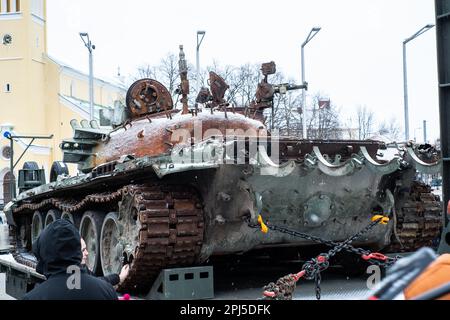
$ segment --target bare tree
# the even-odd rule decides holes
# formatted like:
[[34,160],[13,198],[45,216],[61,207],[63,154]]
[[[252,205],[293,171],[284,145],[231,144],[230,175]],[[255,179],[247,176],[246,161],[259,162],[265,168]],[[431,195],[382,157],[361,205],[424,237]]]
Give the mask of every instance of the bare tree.
[[161,61],[158,67],[158,76],[159,76],[157,80],[164,84],[167,88],[171,94],[174,99],[174,97],[177,86],[178,81],[179,83],[179,74],[178,57],[172,53],[168,53]]
[[316,93],[313,97],[313,101],[311,110],[308,115],[309,117],[307,126],[308,133],[308,137],[312,139],[342,139],[343,135],[342,129],[340,127],[339,111],[336,106],[330,103],[328,105],[322,106],[320,104],[321,101],[329,101],[329,99],[324,97],[321,93]]
[[237,91],[236,96],[241,99],[240,106],[248,106],[254,99],[255,95],[258,85],[262,78],[260,70],[260,66],[247,64],[242,66],[236,70],[232,85],[234,86],[236,91]]
[[150,65],[148,64],[144,64],[140,66],[139,66],[137,70],[136,75],[132,77],[133,81],[135,81],[146,78],[150,78],[155,79],[157,76],[158,72],[158,68]]
[[392,118],[388,121],[383,121],[379,126],[378,133],[383,136],[385,136],[391,140],[393,141],[397,141],[402,138],[401,137],[400,135],[402,131],[400,126],[395,118]]
[[357,112],[357,119],[359,135],[359,139],[362,140],[368,139],[369,137],[373,132],[373,128],[375,120],[374,118],[374,114],[371,110],[366,107],[368,106],[359,106]]

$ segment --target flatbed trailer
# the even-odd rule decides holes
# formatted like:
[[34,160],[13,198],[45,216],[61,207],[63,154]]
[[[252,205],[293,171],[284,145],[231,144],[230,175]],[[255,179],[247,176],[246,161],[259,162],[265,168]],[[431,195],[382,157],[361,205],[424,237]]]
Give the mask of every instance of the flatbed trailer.
[[[133,300],[197,300],[210,299],[214,298],[213,277],[213,267],[198,267],[171,269],[163,269],[147,296],[132,297]],[[0,274],[6,274],[5,285],[5,293],[14,298],[20,300],[37,285],[45,281],[46,277],[40,274],[33,268],[24,265],[17,262],[11,254],[0,254]]]
[[47,279],[42,275],[36,272],[36,270],[27,266],[21,264],[15,261],[12,255],[8,254],[2,254],[0,257],[0,273],[6,274],[6,294],[16,299],[22,299],[26,293],[32,290],[35,286],[37,284],[41,283]]

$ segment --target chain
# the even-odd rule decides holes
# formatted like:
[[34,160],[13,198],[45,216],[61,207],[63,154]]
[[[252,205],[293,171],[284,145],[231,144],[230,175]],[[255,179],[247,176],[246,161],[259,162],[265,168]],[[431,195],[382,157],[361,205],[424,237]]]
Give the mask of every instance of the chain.
[[[303,233],[284,227],[273,225],[268,224],[267,226],[269,230],[281,233],[292,236],[297,238],[301,238],[309,241],[335,248],[342,245],[341,243],[323,239],[321,238]],[[351,245],[351,243],[361,236],[358,233],[358,237],[354,239],[340,250],[339,251],[345,250],[350,253],[353,253],[361,257],[364,256],[371,256],[371,251],[360,248],[356,248]],[[394,258],[388,257],[385,261],[381,261],[377,259],[372,259],[368,260],[369,263],[383,267],[387,268],[391,266],[397,262],[400,258],[402,257],[398,256]],[[258,224],[252,224],[248,219],[247,221],[249,227],[255,229],[259,229],[261,226]],[[370,231],[377,223],[374,223],[374,226],[368,226],[369,230],[363,233]]]
[[322,273],[318,272],[315,277],[315,282],[316,298],[317,300],[321,300],[321,274]]
[[272,283],[265,287],[264,295],[266,299],[275,300],[291,300],[296,287],[298,280],[303,277],[308,280],[314,280],[317,301],[321,299],[321,273],[330,267],[330,259],[340,252],[344,250],[358,255],[369,263],[377,265],[385,268],[394,264],[400,257],[390,258],[380,254],[374,254],[367,250],[360,248],[354,248],[351,244],[356,240],[373,229],[378,223],[387,224],[388,218],[381,216],[376,216],[368,226],[350,238],[343,242],[339,243],[323,239],[283,227],[264,224],[260,216],[258,220],[259,224],[253,224],[247,220],[250,228],[261,228],[265,233],[270,230],[301,238],[329,246],[333,248],[328,253],[322,254],[317,257],[310,260],[303,265],[302,272],[296,275],[288,275],[278,280],[276,284]]

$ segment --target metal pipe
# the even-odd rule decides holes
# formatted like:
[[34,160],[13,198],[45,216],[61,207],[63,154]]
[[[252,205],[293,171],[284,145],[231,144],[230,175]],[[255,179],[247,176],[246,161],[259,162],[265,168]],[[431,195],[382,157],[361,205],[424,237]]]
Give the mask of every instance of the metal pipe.
[[409,141],[410,134],[409,129],[409,106],[408,95],[407,72],[407,61],[406,44],[432,28],[435,26],[431,24],[428,24],[422,28],[412,36],[403,41],[403,67],[404,89],[404,103],[405,131],[405,141]]
[[16,162],[13,167],[13,169],[16,167],[25,154],[31,146],[35,140],[35,138],[33,138],[26,148],[22,154]]
[[403,68],[404,88],[404,108],[405,128],[405,141],[409,141],[409,118],[408,91],[407,76],[406,47],[406,43],[408,42],[404,42],[403,45]]
[[90,41],[89,43],[91,48],[89,50],[89,94],[90,108],[89,112],[90,116],[90,121],[94,120],[95,119],[94,112],[94,86],[93,67],[93,54],[92,45]]
[[[197,31],[197,38],[196,57],[196,74],[197,72],[196,79],[196,93],[198,94],[200,91],[200,47],[202,43],[205,36],[206,31]],[[200,41],[199,42],[199,38],[200,34],[202,37]]]
[[[306,107],[306,90],[304,87],[302,90],[302,107],[303,113],[302,117],[303,123],[303,139],[306,140],[307,138],[307,134]],[[304,45],[302,45],[301,50],[301,54],[302,74],[302,83],[305,83],[305,70],[304,51]]]
[[10,172],[11,176],[10,185],[10,194],[11,198],[10,201],[11,201],[15,198],[16,194],[14,170],[14,152],[13,147],[14,149],[13,140],[13,139],[10,135],[10,148],[11,152],[10,161]]
[[89,37],[89,33],[79,33],[80,36],[89,52],[89,115],[90,121],[91,121],[95,119],[94,114],[94,86],[93,65],[93,50],[95,50],[95,45],[93,45]]
[[427,142],[427,122],[425,119],[423,122],[423,128],[424,140],[424,144],[427,144],[428,140]]
[[[320,27],[314,27],[316,28],[312,28],[307,38],[301,47],[301,53],[302,75],[302,84],[304,85],[306,84],[305,75],[305,56],[304,49],[307,44],[314,38],[321,29]],[[306,94],[307,86],[304,86],[306,87],[302,89],[302,97],[303,119],[303,139],[305,140],[308,138],[307,127],[306,128],[307,123],[306,118],[307,114],[306,101]]]
[[16,139],[51,139],[55,136],[54,135],[44,136],[15,136],[9,135],[7,139],[11,139],[9,138]]

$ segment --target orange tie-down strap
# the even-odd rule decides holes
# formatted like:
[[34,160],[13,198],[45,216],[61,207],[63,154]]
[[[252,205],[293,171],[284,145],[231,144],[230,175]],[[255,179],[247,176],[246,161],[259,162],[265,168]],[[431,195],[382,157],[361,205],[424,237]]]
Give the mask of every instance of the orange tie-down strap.
[[[404,292],[405,298],[408,300],[417,297],[430,291],[438,288],[450,282],[450,254],[446,254],[441,256],[428,267]],[[438,300],[450,300],[450,294],[447,294]]]

